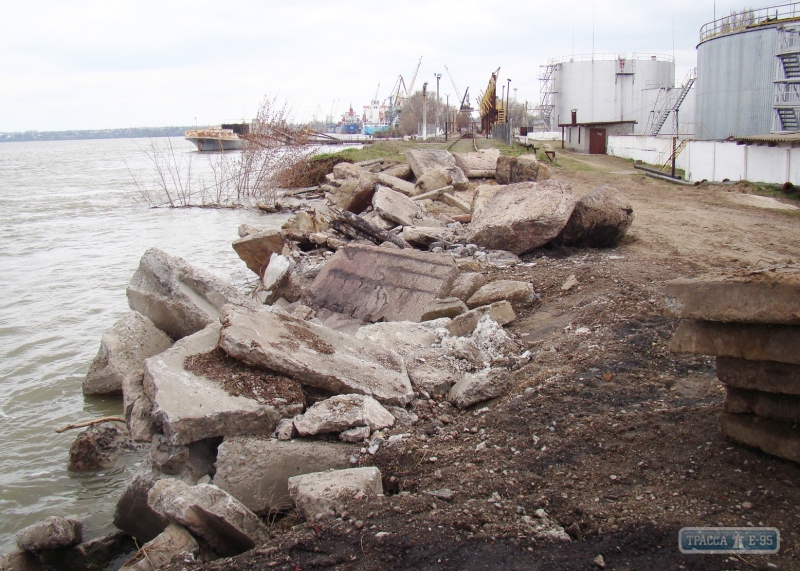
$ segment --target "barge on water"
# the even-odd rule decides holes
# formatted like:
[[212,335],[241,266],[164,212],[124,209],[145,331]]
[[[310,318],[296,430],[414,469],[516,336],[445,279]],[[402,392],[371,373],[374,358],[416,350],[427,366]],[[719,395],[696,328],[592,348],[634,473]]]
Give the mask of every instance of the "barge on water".
[[245,123],[239,124],[224,124],[219,128],[210,128],[190,130],[185,132],[185,139],[191,142],[197,146],[198,151],[204,152],[209,151],[222,151],[237,150],[241,148],[242,142],[240,135],[245,135],[249,133],[249,125]]

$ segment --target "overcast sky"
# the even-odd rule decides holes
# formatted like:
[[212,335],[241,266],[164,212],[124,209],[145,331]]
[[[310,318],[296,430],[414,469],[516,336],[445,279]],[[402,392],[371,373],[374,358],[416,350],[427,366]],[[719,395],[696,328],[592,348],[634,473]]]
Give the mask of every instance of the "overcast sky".
[[[640,0],[534,0],[501,2],[433,0],[385,2],[301,0],[173,1],[72,0],[68,1],[0,0],[0,131],[53,130],[205,124],[250,120],[266,95],[290,102],[298,120],[323,119],[332,112],[339,117],[351,103],[357,111],[372,99],[380,83],[378,98],[385,99],[401,73],[408,85],[420,56],[424,56],[414,90],[425,81],[435,90],[434,73],[441,73],[440,94],[455,99],[455,91],[443,67],[447,65],[461,93],[468,85],[473,98],[486,87],[491,72],[501,66],[500,80],[511,79],[512,97],[534,103],[539,97],[539,67],[552,57],[593,52],[598,53],[673,53],[673,40],[678,82],[694,64],[700,27],[714,18],[714,0],[675,0],[657,3]],[[716,0],[716,17],[750,4]]]

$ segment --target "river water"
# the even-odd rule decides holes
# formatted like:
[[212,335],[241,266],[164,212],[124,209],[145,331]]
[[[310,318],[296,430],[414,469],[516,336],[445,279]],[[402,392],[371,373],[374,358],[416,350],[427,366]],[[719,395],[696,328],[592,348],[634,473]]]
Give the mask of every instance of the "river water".
[[[0,553],[13,550],[13,533],[49,515],[74,516],[84,520],[84,536],[93,537],[110,530],[114,506],[135,464],[101,473],[77,474],[66,471],[68,450],[78,431],[57,434],[53,431],[64,424],[121,413],[121,398],[83,398],[80,384],[98,348],[102,333],[128,310],[125,289],[146,249],[156,246],[228,280],[241,281],[247,270],[230,246],[239,224],[246,223],[263,228],[278,228],[287,217],[237,209],[149,209],[136,206],[130,197],[132,174],[143,180],[153,173],[143,149],[148,140],[108,140],[6,143],[0,145],[0,409]],[[192,157],[195,175],[209,174],[213,157],[196,153],[190,144],[177,138],[172,144],[182,157]]]

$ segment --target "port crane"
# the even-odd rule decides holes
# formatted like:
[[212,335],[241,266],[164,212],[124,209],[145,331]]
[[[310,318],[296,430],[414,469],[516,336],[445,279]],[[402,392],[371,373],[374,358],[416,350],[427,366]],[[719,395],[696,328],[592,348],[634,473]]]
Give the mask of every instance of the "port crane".
[[[413,94],[413,88],[421,65],[422,57],[421,56],[416,67],[413,77],[407,88],[403,76],[399,75],[391,92],[387,99],[389,111],[388,123],[393,127],[396,127],[402,112],[404,102],[409,96]],[[375,99],[377,100],[377,91]]]
[[[469,100],[469,88],[468,86],[464,92],[463,97],[461,97],[460,108],[461,111],[472,111]],[[457,96],[461,94],[460,90],[457,86],[451,73],[445,64],[445,69]]]

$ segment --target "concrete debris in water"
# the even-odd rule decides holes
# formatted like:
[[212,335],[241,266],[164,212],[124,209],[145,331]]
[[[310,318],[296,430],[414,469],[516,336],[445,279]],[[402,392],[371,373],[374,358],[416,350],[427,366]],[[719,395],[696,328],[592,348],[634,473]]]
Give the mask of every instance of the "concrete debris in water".
[[155,248],[151,248],[142,256],[138,268],[126,290],[130,307],[149,318],[153,324],[172,338],[177,340],[202,330],[208,325],[218,320],[220,307],[225,304],[252,305],[233,286],[205,271],[192,266],[182,259],[167,254]]
[[155,326],[148,318],[135,311],[130,311],[103,334],[99,351],[91,365],[82,386],[84,394],[98,394],[121,395],[125,384],[142,377],[144,360],[169,348],[172,344],[172,340]]
[[14,537],[18,546],[25,551],[36,552],[68,547],[78,544],[82,541],[82,523],[77,520],[63,517],[51,516],[17,532]]

